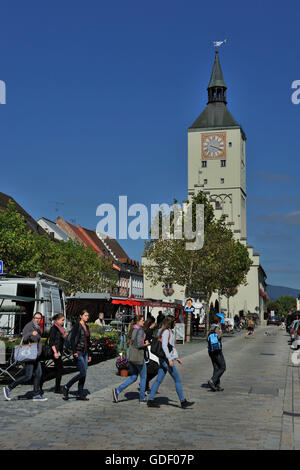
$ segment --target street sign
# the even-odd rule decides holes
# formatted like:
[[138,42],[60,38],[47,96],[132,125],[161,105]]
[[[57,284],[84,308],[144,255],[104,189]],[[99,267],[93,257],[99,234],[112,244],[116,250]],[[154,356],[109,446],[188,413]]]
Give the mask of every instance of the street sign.
[[3,274],[3,262],[4,261],[0,260],[0,275]]

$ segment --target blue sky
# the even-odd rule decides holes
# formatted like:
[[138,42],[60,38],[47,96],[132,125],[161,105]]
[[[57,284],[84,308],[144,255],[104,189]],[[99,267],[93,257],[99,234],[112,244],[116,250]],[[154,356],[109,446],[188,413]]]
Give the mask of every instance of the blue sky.
[[[291,83],[300,78],[299,45],[299,2],[254,1],[246,3],[234,1],[206,3],[197,1],[116,1],[112,2],[65,0],[13,2],[1,0],[0,5],[0,40],[1,48],[0,77],[7,85],[7,105],[0,105],[1,165],[1,191],[12,196],[35,218],[42,216],[56,219],[55,201],[61,202],[58,215],[89,228],[97,228],[96,207],[103,202],[117,205],[119,195],[127,195],[129,204],[138,202],[146,204],[179,201],[187,198],[187,129],[206,106],[207,87],[214,59],[213,41],[228,38],[228,42],[219,53],[225,81],[228,87],[228,108],[247,134],[247,219],[248,241],[259,253],[270,284],[300,288],[299,246],[300,200],[298,177],[300,168],[300,106],[291,103]],[[121,243],[132,258],[140,259],[144,242],[128,240]]]

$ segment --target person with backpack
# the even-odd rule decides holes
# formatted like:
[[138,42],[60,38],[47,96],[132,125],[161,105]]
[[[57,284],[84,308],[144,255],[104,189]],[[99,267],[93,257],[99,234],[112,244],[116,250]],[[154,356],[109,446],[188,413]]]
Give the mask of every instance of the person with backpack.
[[89,328],[87,323],[89,319],[89,313],[87,310],[83,310],[79,316],[79,320],[73,327],[66,340],[67,346],[69,346],[69,342],[74,357],[77,361],[77,366],[79,373],[70,380],[63,388],[63,395],[65,400],[68,400],[68,393],[72,385],[78,382],[78,394],[76,398],[78,400],[88,401],[89,399],[84,395],[83,391],[87,373],[88,363],[90,363],[92,358],[90,346],[91,347],[90,333]]
[[156,322],[155,317],[151,316],[145,321],[144,328],[146,339],[149,341],[150,345],[146,347],[145,354],[145,359],[147,370],[147,376],[146,383],[145,394],[150,394],[150,382],[155,376],[156,378],[159,368],[159,358],[151,352],[151,346],[151,342],[153,338],[154,332],[156,329]]
[[209,387],[214,391],[224,391],[220,384],[220,379],[226,369],[226,365],[224,357],[222,351],[222,331],[220,323],[217,317],[215,323],[212,324],[209,332],[207,337],[208,347],[208,353],[213,365],[213,376],[208,382]]
[[118,403],[118,399],[121,392],[136,381],[140,374],[140,403],[146,403],[145,392],[147,373],[146,363],[144,358],[145,354],[145,348],[150,344],[148,340],[144,340],[146,336],[143,328],[144,324],[144,319],[142,315],[138,315],[133,318],[129,328],[127,339],[128,355],[130,370],[130,377],[122,384],[118,387],[112,390],[113,402]]
[[154,397],[160,385],[168,372],[174,380],[176,391],[180,401],[181,408],[185,409],[195,403],[187,401],[184,396],[180,376],[174,364],[175,359],[181,366],[183,361],[179,358],[178,353],[175,348],[175,336],[172,330],[174,329],[175,321],[175,317],[168,315],[163,322],[162,327],[159,333],[159,339],[161,342],[163,354],[159,359],[159,363],[160,363],[157,377],[151,389],[147,405],[151,407],[157,408],[161,406],[154,401]]
[[48,399],[44,397],[41,387],[42,371],[40,360],[40,357],[42,353],[42,343],[41,339],[42,333],[40,329],[40,324],[42,319],[42,315],[40,312],[36,312],[33,317],[32,321],[26,324],[22,333],[22,344],[37,343],[37,356],[35,360],[28,361],[24,362],[24,374],[7,386],[3,388],[4,397],[7,401],[11,401],[10,393],[14,388],[29,381],[34,375],[34,386],[32,399],[35,401],[45,401]]

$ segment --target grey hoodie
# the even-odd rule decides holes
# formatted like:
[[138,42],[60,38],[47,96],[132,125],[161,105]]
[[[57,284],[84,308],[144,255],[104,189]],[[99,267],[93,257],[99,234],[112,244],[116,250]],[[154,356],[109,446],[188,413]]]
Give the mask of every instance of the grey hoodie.
[[[32,343],[37,343],[38,355],[39,356],[41,355],[42,351],[42,345],[41,336],[42,334],[39,326],[33,322],[33,319],[32,321],[26,324],[22,332],[23,341],[25,342],[28,341]],[[37,331],[38,335],[32,335],[33,331]]]

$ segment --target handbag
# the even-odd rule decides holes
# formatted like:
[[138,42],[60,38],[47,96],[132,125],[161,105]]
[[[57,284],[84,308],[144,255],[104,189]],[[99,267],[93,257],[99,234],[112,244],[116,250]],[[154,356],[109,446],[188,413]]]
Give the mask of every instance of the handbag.
[[132,340],[131,341],[129,351],[129,362],[130,362],[137,365],[142,365],[144,361],[144,349],[138,349],[137,344],[136,335],[134,339]]
[[162,342],[160,338],[153,338],[151,342],[151,347],[150,349],[152,354],[153,354],[159,358],[162,359],[166,360],[166,357],[162,347]]
[[16,362],[20,362],[33,361],[37,359],[38,352],[37,347],[37,343],[33,343],[25,345],[21,343],[19,346],[15,346],[14,349],[14,361]]
[[45,360],[52,359],[54,355],[54,353],[51,346],[50,345],[50,338],[48,337],[42,351],[43,357]]
[[[151,342],[151,353],[158,357],[159,358],[167,361],[167,359],[162,347],[162,339],[160,338],[153,338]],[[173,346],[168,342],[168,347],[170,353],[173,350]],[[170,333],[169,335],[169,341],[170,339]]]

